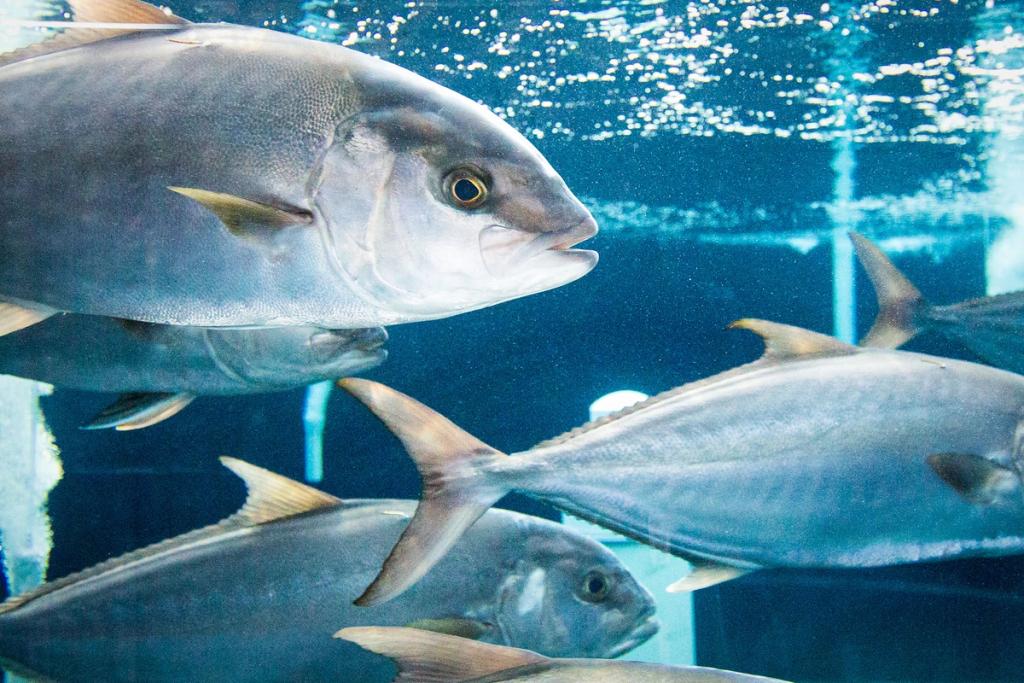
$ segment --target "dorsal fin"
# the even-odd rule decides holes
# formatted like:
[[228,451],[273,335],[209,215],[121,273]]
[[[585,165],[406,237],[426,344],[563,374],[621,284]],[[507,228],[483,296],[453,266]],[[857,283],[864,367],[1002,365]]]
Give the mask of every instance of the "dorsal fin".
[[586,423],[566,432],[536,444],[533,448],[543,448],[562,444],[581,435],[670,399],[686,394],[690,394],[730,379],[748,374],[785,359],[830,355],[843,355],[858,352],[858,348],[844,343],[834,338],[801,328],[755,319],[740,319],[729,325],[729,329],[749,329],[765,339],[766,351],[758,360],[667,390],[619,411]]
[[76,21],[80,22],[142,24],[186,24],[186,21],[157,6],[138,0],[67,0]]
[[758,319],[746,318],[735,321],[729,325],[729,329],[744,329],[753,332],[762,338],[765,344],[764,360],[782,360],[806,357],[849,355],[858,351],[857,347],[845,343],[833,337],[798,327]]
[[248,489],[247,501],[238,512],[216,524],[201,528],[116,557],[54,581],[45,583],[36,589],[8,599],[0,605],[0,615],[10,612],[40,597],[72,585],[110,572],[119,571],[136,562],[153,558],[191,544],[210,541],[226,533],[283,519],[320,509],[337,507],[343,504],[340,499],[308,486],[234,458],[222,457],[221,462],[244,481]]
[[[188,22],[156,6],[137,0],[68,0],[75,21],[85,23],[103,23],[171,25],[184,25]],[[72,25],[67,27],[64,31],[52,37],[17,50],[0,54],[0,66],[47,54],[54,53],[124,34],[135,32],[135,28],[98,28],[86,27],[78,28]]]
[[336,507],[343,503],[340,499],[307,485],[295,481],[238,459],[224,456],[220,458],[221,462],[244,481],[248,489],[248,497],[243,507],[234,515],[227,520],[236,520],[240,526],[253,526],[325,508]]

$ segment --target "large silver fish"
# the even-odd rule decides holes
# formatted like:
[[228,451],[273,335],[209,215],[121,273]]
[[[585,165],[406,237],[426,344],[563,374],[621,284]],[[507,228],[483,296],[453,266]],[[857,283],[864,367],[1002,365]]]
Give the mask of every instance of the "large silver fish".
[[468,635],[487,642],[525,647],[556,656],[613,657],[632,648],[657,631],[651,598],[606,548],[555,523],[507,511],[489,511],[428,579],[397,601],[370,609],[353,606],[352,601],[379,566],[415,508],[414,501],[344,501],[240,461],[225,458],[225,464],[247,481],[250,496],[240,512],[223,522],[101,564],[0,605],[0,657],[8,669],[55,681],[389,681],[394,671],[389,663],[330,637],[340,627],[363,624],[408,625]]
[[485,107],[397,66],[345,48],[268,30],[220,24],[190,24],[136,0],[69,0],[78,21],[171,24],[171,29],[138,31],[76,30],[0,60],[0,303],[0,331],[23,327],[57,310],[161,323],[202,326],[313,325],[328,328],[366,327],[444,317],[560,286],[589,272],[598,260],[594,252],[568,249],[596,232],[595,221],[533,145]]
[[421,507],[379,575],[359,601],[371,605],[397,595],[421,577],[482,511],[513,490],[543,499],[573,514],[703,565],[716,582],[759,567],[865,567],[979,555],[1013,554],[1024,551],[1024,495],[1019,468],[1024,467],[1024,377],[982,365],[898,351],[858,348],[810,331],[763,321],[745,320],[733,324],[763,336],[767,350],[760,360],[667,392],[616,415],[591,423],[511,458],[476,439],[422,404],[382,385],[357,378],[342,384],[387,424],[409,450],[425,481]]
[[866,346],[896,348],[922,332],[934,332],[958,341],[991,365],[1024,374],[1024,291],[972,299],[948,305],[932,305],[875,244],[859,234],[850,233],[857,255],[873,283],[878,297],[879,313],[872,328],[861,343]]
[[283,390],[361,372],[381,364],[387,358],[385,328],[330,330],[308,327],[254,328],[207,328],[161,325],[95,316],[59,315],[13,335],[0,338],[0,373],[28,378],[68,388],[126,394],[87,426],[95,428],[114,427],[124,430],[145,427],[172,416],[200,395],[238,395]]
[[393,659],[401,672],[393,681],[405,683],[497,683],[501,682],[548,683],[783,683],[778,679],[770,678],[705,667],[684,667],[632,662],[619,662],[597,659],[553,659],[528,650],[475,642],[452,635],[440,634],[412,628],[382,627],[348,627],[335,636],[356,643],[368,650]]

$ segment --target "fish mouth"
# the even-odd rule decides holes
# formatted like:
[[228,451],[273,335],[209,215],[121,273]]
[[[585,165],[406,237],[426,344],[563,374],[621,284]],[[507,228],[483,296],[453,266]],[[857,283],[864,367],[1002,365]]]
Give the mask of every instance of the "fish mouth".
[[388,340],[388,334],[383,327],[349,330],[325,330],[318,332],[310,337],[309,343],[316,357],[322,361],[327,361],[341,354],[354,353],[375,357]]
[[565,234],[565,239],[547,248],[552,251],[565,251],[578,244],[591,238],[597,234],[598,230],[597,222],[589,215],[574,227],[560,233],[551,233],[555,235]]
[[549,263],[553,257],[578,261],[589,261],[592,268],[597,262],[597,252],[571,248],[576,245],[594,236],[598,230],[596,221],[589,215],[574,226],[561,230],[542,233],[529,233],[495,224],[487,227],[480,234],[480,252],[488,272],[496,278],[505,278],[528,266],[551,267]]
[[652,609],[650,614],[639,624],[634,628],[626,638],[610,650],[607,658],[616,658],[632,650],[645,642],[655,635],[660,629],[660,623],[655,617]]

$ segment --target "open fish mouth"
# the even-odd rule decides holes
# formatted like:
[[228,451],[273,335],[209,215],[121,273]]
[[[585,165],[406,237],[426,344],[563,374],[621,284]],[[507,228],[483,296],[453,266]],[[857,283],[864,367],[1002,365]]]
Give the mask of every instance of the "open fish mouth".
[[486,268],[492,276],[500,278],[506,277],[532,260],[552,252],[569,255],[575,258],[582,254],[597,256],[593,251],[572,249],[572,247],[594,236],[597,232],[597,225],[592,217],[588,216],[576,225],[559,231],[535,234],[498,225],[491,225],[480,233],[480,251]]
[[325,330],[315,334],[310,337],[309,343],[315,354],[320,360],[328,360],[345,351],[361,352],[370,357],[375,357],[377,352],[384,346],[388,339],[388,335],[384,328],[368,328],[353,330]]
[[627,638],[611,649],[607,656],[609,658],[616,658],[630,651],[644,643],[656,634],[660,629],[660,623],[655,617],[652,609],[649,615],[638,625],[631,631]]

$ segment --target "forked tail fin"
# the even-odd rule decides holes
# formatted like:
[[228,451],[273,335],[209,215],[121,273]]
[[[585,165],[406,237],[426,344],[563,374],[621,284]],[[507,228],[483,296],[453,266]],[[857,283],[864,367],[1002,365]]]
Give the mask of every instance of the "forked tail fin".
[[904,276],[875,244],[858,233],[850,232],[849,236],[854,246],[858,259],[866,271],[875,289],[879,308],[875,322],[867,335],[861,342],[862,346],[885,348],[897,348],[911,339],[921,330],[920,322],[923,310],[929,306],[916,287]]
[[387,601],[399,595],[418,581],[440,560],[468,528],[508,491],[489,484],[477,469],[479,463],[507,456],[473,437],[436,412],[407,396],[378,383],[367,380],[348,378],[338,383],[368,407],[401,441],[418,468],[423,481],[423,491],[415,515],[386,560],[377,578],[354,603],[361,606],[369,606]]
[[455,636],[445,635],[410,628],[388,627],[351,627],[340,630],[335,636],[355,643],[367,650],[393,659],[399,671],[394,681],[405,683],[454,683],[481,679],[500,672],[531,665],[554,664],[550,659],[530,651],[469,640]]

